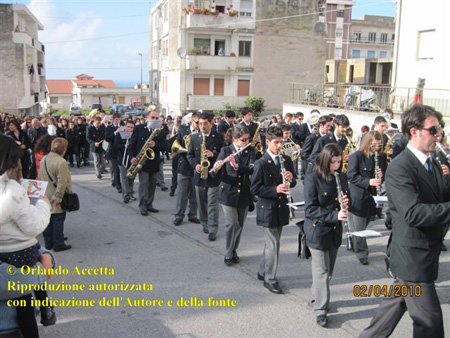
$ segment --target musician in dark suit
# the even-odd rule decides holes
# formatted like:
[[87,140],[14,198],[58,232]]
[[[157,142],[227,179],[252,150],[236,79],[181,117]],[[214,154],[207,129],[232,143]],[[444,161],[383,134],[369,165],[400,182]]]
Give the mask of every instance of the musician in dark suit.
[[[206,158],[209,162],[209,166],[203,169],[209,171],[213,166],[219,154],[224,141],[222,135],[212,131],[212,116],[207,113],[201,113],[199,120],[199,126],[201,133],[192,135],[188,151],[187,158],[189,162],[194,169],[194,183],[196,187],[196,192],[200,221],[203,226],[203,231],[208,234],[208,239],[215,242],[218,229],[218,218],[219,214],[218,203],[218,189],[219,181],[213,176],[208,174],[206,179],[201,179],[201,174],[202,168],[201,164],[202,160]],[[202,154],[201,148],[204,142],[207,150]]]
[[241,125],[237,125],[228,131],[227,135],[230,139],[230,145],[222,148],[215,165],[215,170],[220,171],[218,174],[221,180],[219,194],[219,202],[222,206],[225,218],[226,226],[226,252],[224,260],[225,264],[239,263],[240,260],[237,251],[239,245],[241,233],[246,219],[249,207],[253,202],[253,196],[250,192],[250,176],[253,172],[253,167],[256,156],[254,148],[249,146],[250,136],[248,129]]
[[[287,195],[291,186],[295,188],[296,182],[293,165],[290,157],[280,154],[280,151],[283,144],[283,133],[281,129],[274,126],[267,128],[266,137],[267,150],[261,158],[255,162],[254,170],[251,181],[251,193],[258,197],[256,209],[257,211],[257,225],[262,226],[264,230],[265,245],[257,276],[259,280],[264,280],[264,285],[269,291],[279,294],[283,292],[278,283],[276,276],[280,244],[280,239],[283,226],[289,223],[289,211]],[[280,155],[284,162],[285,172],[284,179],[291,182],[289,188],[289,184],[285,184],[281,172],[281,168]]]
[[[148,215],[148,211],[155,213],[159,211],[158,209],[154,208],[153,204],[156,186],[157,173],[158,173],[160,166],[159,160],[161,151],[165,149],[165,143],[166,135],[163,131],[158,133],[160,134],[149,142],[149,146],[153,151],[155,156],[153,160],[147,160],[145,164],[139,172],[139,207],[141,215],[146,216]],[[161,128],[161,124],[159,112],[155,111],[148,111],[146,117],[146,123],[135,126],[133,133],[129,141],[128,149],[131,157],[131,164],[137,164],[138,161],[136,157],[148,139],[155,130]]]
[[[251,109],[249,108],[243,108],[241,113],[242,119],[240,123],[241,125],[246,126],[249,131],[251,141],[252,141],[258,128],[258,123],[252,121],[253,117],[253,113]],[[256,138],[257,142],[260,142],[259,135],[257,135]]]
[[[382,152],[382,137],[380,133],[376,131],[370,131],[365,137],[360,149],[354,153],[349,157],[347,175],[351,196],[351,201],[349,219],[350,226],[352,231],[361,231],[366,230],[372,216],[376,214],[376,205],[373,196],[377,196],[377,187],[381,187],[385,172],[387,168],[386,154]],[[367,265],[369,252],[366,239],[365,237],[353,236],[352,240],[354,251],[357,257],[362,265]],[[375,170],[376,160],[378,167],[378,178],[375,178]],[[377,160],[374,159],[377,152]]]
[[[127,148],[128,148],[128,138],[122,138],[121,133],[117,132],[115,135],[113,145],[116,156],[116,160],[118,164],[118,171],[119,169],[122,185],[122,195],[125,205],[131,201],[135,201],[134,192],[133,190],[134,180],[127,177],[127,171],[131,164],[131,158]],[[126,122],[124,133],[133,133],[135,125],[133,121],[131,120]]]
[[295,120],[290,123],[291,127],[291,136],[295,143],[301,145],[302,145],[305,139],[301,133],[301,126],[303,123],[304,118],[304,114],[301,112],[297,112],[295,115]]
[[330,132],[332,118],[327,115],[324,115],[319,118],[318,123],[318,127],[316,126],[317,133],[312,133],[307,136],[304,142],[301,154],[302,164],[302,178],[303,180],[306,173],[309,166],[311,172],[314,165],[310,158],[312,152],[315,144],[319,138],[324,136]]
[[402,114],[402,131],[410,139],[407,148],[391,162],[387,170],[386,177],[386,188],[393,220],[392,239],[390,246],[390,267],[396,278],[392,287],[404,287],[407,291],[384,299],[371,322],[359,337],[385,337],[390,336],[406,310],[413,321],[413,337],[444,337],[444,333],[442,312],[434,281],[438,278],[439,259],[444,226],[450,223],[449,187],[445,181],[440,165],[428,155],[435,150],[437,136],[441,134],[442,114],[435,111],[432,107],[416,104]]
[[[335,144],[327,144],[317,158],[313,171],[305,177],[304,185],[305,207],[305,221],[304,226],[306,237],[306,243],[311,253],[312,261],[312,277],[311,298],[309,304],[314,310],[317,324],[325,328],[328,324],[327,313],[329,309],[330,291],[329,285],[333,272],[338,250],[342,241],[342,221],[347,219],[348,214],[347,209],[340,209],[338,197],[338,187],[334,173],[339,172],[342,162],[342,150]],[[348,205],[347,193],[348,189],[345,175],[339,174],[341,183],[344,206]]]
[[117,153],[114,147],[114,143],[115,137],[119,132],[120,134],[120,129],[122,125],[121,120],[121,116],[118,112],[113,115],[113,120],[111,124],[106,127],[105,132],[105,140],[109,143],[108,148],[109,157],[111,161],[110,173],[111,175],[111,185],[117,189],[119,193],[122,193],[121,181],[119,167],[118,169]]
[[[187,158],[187,153],[181,153],[174,158],[177,162],[177,182],[176,207],[174,225],[178,226],[182,223],[189,202],[188,220],[193,223],[200,224],[200,222],[197,216],[197,201],[194,182],[194,170]],[[191,116],[190,125],[181,128],[177,134],[176,139],[180,145],[188,151],[188,147],[185,141],[185,136],[190,140],[191,136],[198,133],[198,126],[200,114],[194,111]]]
[[102,180],[102,174],[105,170],[104,150],[101,143],[105,141],[105,127],[102,123],[102,119],[97,116],[94,120],[92,125],[87,130],[86,138],[90,145],[90,149],[94,159],[94,166],[97,178]]
[[236,115],[234,111],[230,110],[229,110],[225,112],[225,115],[223,120],[221,120],[217,128],[217,132],[221,134],[225,137],[225,135],[228,130],[229,129],[233,127],[233,125]]
[[[334,131],[330,134],[328,134],[320,138],[315,144],[312,152],[310,156],[310,162],[314,163],[317,157],[321,151],[323,147],[327,144],[334,143],[339,145],[342,151],[347,147],[348,141],[345,135],[346,131],[350,124],[349,120],[346,115],[342,114],[335,117],[334,121],[335,127]],[[349,160],[348,158],[344,158],[343,161]]]

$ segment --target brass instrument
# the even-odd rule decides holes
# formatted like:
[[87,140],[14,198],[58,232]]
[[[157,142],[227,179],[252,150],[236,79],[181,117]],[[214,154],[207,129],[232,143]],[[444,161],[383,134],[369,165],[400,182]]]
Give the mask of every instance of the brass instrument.
[[[310,133],[312,133],[314,128],[316,128],[316,126],[318,122],[320,117],[320,113],[317,112],[313,112],[308,118],[306,122]],[[311,128],[311,126],[312,125],[315,127]]]
[[[334,174],[337,186],[338,194],[338,198],[340,205],[341,210],[346,209],[346,208],[343,203],[343,193],[340,180],[339,173],[335,171]],[[346,235],[347,239],[347,250],[353,250],[353,245],[351,236],[349,233],[349,227],[348,220],[343,220],[345,221],[342,221]]]
[[[285,175],[286,171],[284,161],[283,155],[279,153],[278,157],[280,164],[281,173],[283,182],[283,184],[287,184],[289,187],[291,182],[285,179]],[[293,210],[293,208],[289,206],[289,217],[291,221],[295,216]],[[288,192],[286,196],[289,204],[290,202],[291,204],[292,200],[290,192],[290,186]]]
[[345,173],[347,172],[348,168],[348,160],[347,156],[349,156],[350,152],[350,143],[347,143],[347,144],[343,151],[342,152],[342,172]]
[[390,137],[389,140],[386,142],[384,150],[383,150],[386,155],[387,163],[390,164],[392,160],[392,159],[388,153],[391,149],[392,143]]
[[256,151],[262,154],[263,152],[263,147],[261,143],[256,141],[259,134],[259,132],[261,125],[259,122],[257,122],[258,126],[253,137],[251,142],[251,146],[255,148]]
[[280,150],[281,153],[290,157],[293,162],[297,160],[300,157],[301,153],[301,149],[296,150],[296,144],[290,137],[287,142],[283,144]]
[[190,137],[193,133],[191,133],[189,134],[184,136],[183,138],[185,145],[185,147],[182,147],[182,145],[176,139],[173,143],[171,149],[171,154],[172,158],[174,158],[180,154],[185,153],[187,153],[188,149],[189,149]]
[[207,180],[209,171],[208,169],[210,165],[210,163],[206,155],[206,138],[207,137],[203,136],[203,140],[201,146],[200,153],[201,151],[201,158],[200,163],[201,167],[200,178],[203,180]]
[[153,139],[159,135],[162,130],[162,128],[156,128],[158,129],[154,129],[152,133],[149,137],[136,157],[137,161],[137,164],[132,164],[128,170],[127,175],[128,178],[133,179],[135,178],[137,174],[142,168],[145,164],[147,160],[154,160],[155,156],[155,154],[153,150],[150,146],[149,144]]

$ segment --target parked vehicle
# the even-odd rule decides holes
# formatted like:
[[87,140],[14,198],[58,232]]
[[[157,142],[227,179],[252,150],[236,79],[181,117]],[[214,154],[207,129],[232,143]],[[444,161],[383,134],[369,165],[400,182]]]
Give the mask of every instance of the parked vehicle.
[[71,103],[70,107],[69,111],[70,109],[70,115],[76,116],[80,116],[82,115],[82,111],[81,107],[72,103]]
[[146,113],[145,109],[141,108],[136,108],[126,111],[123,112],[122,117],[126,116],[133,117],[133,116],[140,117],[145,117],[145,113]]
[[100,104],[92,104],[91,106],[91,110],[98,109],[98,110],[102,110],[102,105]]
[[110,109],[110,113],[112,114],[117,113],[115,112],[121,113],[127,109],[127,106],[119,104],[114,104],[112,105],[111,105]]

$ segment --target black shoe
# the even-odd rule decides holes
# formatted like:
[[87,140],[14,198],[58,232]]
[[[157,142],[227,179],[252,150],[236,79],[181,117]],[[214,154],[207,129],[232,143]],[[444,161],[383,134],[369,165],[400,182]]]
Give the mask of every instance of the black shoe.
[[376,216],[371,216],[370,221],[372,221],[372,222],[376,220]]
[[203,231],[206,235],[207,233],[208,235],[209,231],[207,226],[203,226]]
[[64,238],[63,236],[64,241],[67,241],[68,239],[69,238],[65,236]]
[[54,325],[56,322],[57,318],[53,307],[44,307],[40,309],[41,315],[41,321],[40,321],[43,326],[47,326]]
[[192,217],[188,219],[189,221],[189,222],[197,224],[200,224],[200,220],[196,217]]
[[84,164],[84,166],[89,166],[90,165],[89,161],[85,161]]
[[173,197],[174,195],[175,197],[175,190],[171,189],[170,194],[169,192],[169,196]]
[[147,216],[148,214],[149,213],[145,210],[141,210],[140,212],[142,216]]
[[258,271],[257,275],[257,279],[261,281],[264,281],[265,277],[264,275],[261,275]]
[[131,201],[136,201],[137,199],[134,195],[130,195],[129,197]]
[[441,251],[447,251],[447,247],[446,246],[442,241],[441,246]]
[[130,199],[128,196],[125,196],[123,200],[124,203],[127,204],[129,203]]
[[53,251],[54,250],[56,252],[65,251],[71,249],[72,247],[73,246],[69,245],[64,244],[64,245],[58,247],[54,247]]
[[158,183],[157,182],[156,187],[161,187],[160,183]]
[[81,164],[77,164],[77,168],[81,168],[83,166]]
[[111,185],[112,187],[116,187],[116,183],[114,182],[112,182]]
[[240,261],[240,260],[239,256],[238,256],[236,251],[233,251],[233,255],[232,259],[234,263],[239,263]]
[[382,213],[380,213],[378,214],[377,215],[379,219],[384,219],[385,217],[386,216]]
[[216,239],[216,234],[212,233],[211,232],[208,236],[208,240],[211,241],[215,241]]
[[102,174],[106,174],[110,172],[109,171],[105,169],[102,171]]
[[328,323],[328,320],[326,314],[322,314],[324,315],[321,315],[317,317],[316,318],[316,322],[319,326],[323,327],[327,327]]
[[48,250],[52,250],[53,249],[53,245],[49,245],[51,244],[47,245],[44,245],[44,247]]
[[98,180],[99,179],[102,179],[102,175],[97,175]]
[[182,223],[183,219],[181,218],[176,218],[173,223],[175,226],[178,226]]
[[233,261],[233,259],[225,256],[224,261],[224,263],[228,266],[232,265]]
[[159,212],[159,210],[152,207],[150,207],[146,209],[148,210],[146,211],[151,211],[149,212],[155,213]]
[[120,188],[118,188],[117,191],[118,193],[122,193],[122,189]]
[[266,282],[264,282],[264,287],[266,287],[269,291],[274,293],[276,294],[280,294],[282,293],[282,289],[280,287],[278,283],[270,284]]
[[368,259],[366,258],[360,258],[359,260],[362,265],[368,265]]
[[168,189],[166,186],[162,186],[161,189],[163,191],[167,191]]

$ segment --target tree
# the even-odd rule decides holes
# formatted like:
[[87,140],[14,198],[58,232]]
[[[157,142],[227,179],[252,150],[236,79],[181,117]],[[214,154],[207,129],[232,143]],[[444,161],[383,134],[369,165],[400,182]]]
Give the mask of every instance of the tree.
[[253,112],[253,114],[254,118],[258,118],[261,112],[264,110],[265,106],[265,102],[263,98],[262,97],[248,96],[244,102],[246,107],[250,108]]
[[225,103],[222,109],[216,110],[214,111],[214,115],[217,117],[221,115],[225,115],[225,112],[229,110],[231,110],[235,112],[237,116],[240,114],[240,109],[236,106],[230,105],[232,104]]

